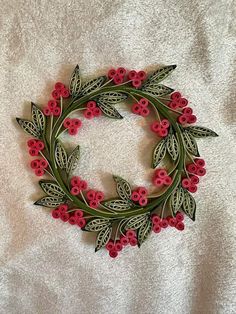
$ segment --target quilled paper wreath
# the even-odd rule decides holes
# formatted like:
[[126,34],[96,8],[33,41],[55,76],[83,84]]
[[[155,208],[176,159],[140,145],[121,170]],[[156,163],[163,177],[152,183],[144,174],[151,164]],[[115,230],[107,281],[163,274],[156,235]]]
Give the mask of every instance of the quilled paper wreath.
[[[182,97],[181,93],[159,83],[164,79],[175,69],[177,65],[163,66],[148,76],[145,71],[127,70],[123,68],[109,70],[108,75],[99,77],[84,83],[81,81],[79,65],[74,68],[68,88],[62,82],[57,82],[51,94],[52,98],[42,110],[32,102],[31,121],[17,118],[18,123],[25,132],[34,137],[27,141],[30,156],[37,157],[30,162],[30,166],[37,176],[47,175],[52,178],[39,181],[39,185],[46,195],[34,204],[51,208],[52,217],[80,228],[84,231],[97,233],[95,251],[105,247],[112,258],[117,257],[119,252],[127,245],[140,247],[152,231],[157,234],[169,226],[181,231],[184,230],[184,216],[187,215],[190,219],[195,220],[196,204],[192,194],[196,192],[200,177],[206,175],[205,162],[199,155],[196,138],[216,137],[217,133],[207,128],[194,125],[197,119],[192,110],[188,105],[188,100]],[[152,113],[155,118],[149,129],[157,135],[157,143],[153,151],[152,163],[153,173],[152,183],[156,188],[156,193],[149,195],[147,189],[141,186],[133,189],[126,180],[118,176],[113,176],[118,196],[113,199],[105,200],[103,192],[89,189],[87,182],[77,176],[72,175],[80,160],[80,146],[75,147],[72,152],[67,152],[63,144],[60,140],[60,135],[65,132],[72,136],[76,134],[82,126],[82,122],[77,118],[70,118],[71,113],[82,111],[85,118],[90,119],[103,115],[113,119],[123,119],[115,107],[116,103],[123,102],[128,99],[132,101],[131,112],[144,117]],[[171,161],[170,169],[165,168],[166,161]]]

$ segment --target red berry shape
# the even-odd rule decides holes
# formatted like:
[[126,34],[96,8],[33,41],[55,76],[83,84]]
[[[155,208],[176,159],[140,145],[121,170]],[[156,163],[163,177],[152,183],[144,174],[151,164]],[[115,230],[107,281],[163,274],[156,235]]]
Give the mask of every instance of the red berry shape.
[[204,176],[206,173],[206,169],[202,168],[198,168],[200,169],[197,169],[196,174],[199,176]]
[[82,210],[76,210],[74,213],[75,218],[78,218],[76,219],[82,218],[84,214]]
[[189,108],[184,108],[182,113],[185,115],[192,115],[193,111],[192,108],[188,107]]
[[38,156],[39,152],[37,149],[32,148],[29,150],[29,154],[32,156]]
[[174,227],[175,226],[177,222],[175,218],[171,217],[167,217],[167,219],[169,226]]
[[185,178],[181,181],[183,182],[181,183],[183,188],[187,189],[190,185],[190,183],[189,179]]
[[163,178],[163,179],[168,176],[168,174],[166,170],[164,169],[158,169],[155,171],[155,175],[159,177],[159,178]]
[[160,123],[162,127],[166,129],[169,128],[170,124],[168,120],[167,119],[163,119]]
[[179,106],[182,108],[186,107],[188,104],[188,100],[184,98],[181,98],[179,101]]
[[136,79],[136,77],[132,82],[133,87],[138,88],[141,86],[142,82],[140,79]]
[[67,204],[63,204],[59,206],[58,209],[60,212],[67,212],[68,208],[68,205]]
[[53,113],[51,111],[48,107],[44,107],[46,108],[43,108],[43,112],[45,116],[49,116]]
[[33,160],[32,160],[30,164],[30,165],[32,169],[36,169],[40,167],[39,160],[37,159]]
[[202,159],[198,158],[200,159],[195,159],[194,161],[197,166],[202,168],[203,167],[205,166],[205,162],[204,159]]
[[104,198],[104,193],[100,191],[96,192],[96,194],[95,199],[99,202],[101,202]]
[[118,256],[118,252],[115,250],[113,249],[109,251],[109,253],[110,257],[115,258]]
[[96,108],[96,102],[94,101],[89,101],[86,106],[87,106],[88,109],[92,109]]
[[74,126],[70,127],[68,130],[68,133],[73,136],[74,134],[75,136],[78,132],[78,128],[76,127],[72,127]]
[[31,148],[32,147],[36,145],[37,141],[35,139],[31,139],[27,141],[27,146]]
[[116,74],[116,70],[112,68],[112,70],[111,68],[108,72],[108,78],[112,79],[112,77],[113,79]]
[[191,115],[187,117],[187,122],[190,124],[192,124],[196,122],[197,121],[197,117],[195,115]]
[[101,116],[102,112],[100,108],[97,107],[93,109],[93,113],[94,117],[98,117]]
[[190,181],[191,183],[196,185],[197,184],[199,183],[199,178],[196,176],[194,175],[190,177]]
[[93,200],[89,202],[89,206],[92,208],[97,208],[98,206],[98,201],[94,200]]
[[61,95],[63,98],[67,98],[71,95],[70,94],[69,90],[65,88],[65,89],[62,90]]
[[185,224],[181,221],[177,222],[177,224],[175,226],[175,228],[181,231],[183,231],[185,226],[183,225]]
[[123,249],[123,245],[119,242],[121,241],[117,241],[115,244],[115,250],[119,252],[120,251]]
[[197,191],[197,186],[193,184],[191,184],[188,189],[189,192],[194,193]]
[[142,80],[142,81],[146,79],[147,76],[145,71],[140,71],[137,73],[137,77],[141,80]]
[[148,192],[148,190],[144,187],[139,187],[137,191],[138,191],[139,195],[143,196],[147,196]]
[[127,246],[129,243],[129,239],[125,236],[121,236],[120,238],[120,242],[123,246]]
[[94,200],[96,196],[96,192],[93,190],[89,190],[86,195],[88,200]]
[[48,161],[45,159],[41,159],[39,162],[39,166],[44,169],[47,168],[48,164]]
[[68,221],[69,223],[69,224],[73,225],[77,224],[77,218],[75,216],[71,216]]
[[161,221],[159,225],[163,228],[167,228],[168,227],[168,223],[167,219],[163,218],[165,219],[161,219]]
[[123,77],[124,77],[126,73],[126,69],[122,67],[119,67],[116,72],[117,74]]
[[126,235],[129,239],[132,238],[136,237],[136,234],[134,230],[132,230],[130,229],[126,231]]
[[80,177],[75,176],[71,178],[70,182],[72,186],[79,186],[81,180]]
[[134,237],[132,238],[131,239],[130,237],[129,242],[131,246],[136,246],[138,243],[137,239]]
[[118,85],[122,83],[123,81],[123,77],[117,74],[116,74],[113,79],[114,84]]
[[147,107],[149,103],[147,99],[145,98],[141,98],[138,103],[142,106],[145,107]]
[[61,212],[60,217],[63,222],[65,222],[69,221],[70,217],[69,213],[63,212]]
[[174,100],[179,100],[181,97],[181,93],[179,92],[175,92],[171,94],[171,99]]
[[81,190],[86,190],[88,185],[86,181],[82,180],[81,182],[80,180],[79,186]]
[[72,195],[78,195],[80,192],[81,191],[79,187],[77,186],[73,186],[70,191]]
[[54,88],[55,86],[55,90],[61,90],[65,88],[65,85],[64,84],[60,82],[56,82]]
[[92,119],[94,117],[93,112],[91,109],[86,109],[83,114],[85,118],[90,119]]
[[178,222],[181,221],[185,220],[184,219],[184,215],[181,213],[179,211],[176,215],[176,217],[175,217]]
[[53,90],[52,95],[53,98],[57,100],[58,99],[60,98],[60,92],[57,90]]
[[61,108],[59,107],[57,107],[53,109],[52,112],[53,116],[57,116],[55,117],[60,116],[61,112]]
[[140,195],[137,191],[133,191],[131,195],[131,200],[133,200],[135,202],[139,201],[140,197]]
[[39,169],[35,169],[35,172],[36,176],[43,176],[45,172],[44,171],[42,168],[37,168]]
[[63,123],[63,126],[68,129],[69,128],[72,126],[72,120],[70,118],[66,118]]
[[137,72],[135,70],[131,70],[130,72],[129,70],[128,77],[129,80],[134,80],[137,76]]
[[158,215],[154,214],[153,214],[151,219],[152,219],[153,224],[159,224],[161,220],[161,219]]
[[163,181],[165,185],[170,186],[172,183],[172,178],[169,176],[168,176],[164,178]]
[[85,219],[81,217],[82,218],[78,218],[77,221],[77,225],[81,228],[83,228],[86,224],[86,220]]
[[132,105],[131,110],[134,114],[140,114],[141,113],[141,109],[142,109],[138,103],[136,103]]
[[159,178],[154,178],[153,180],[153,184],[158,187],[162,186],[163,184],[163,179]]
[[154,224],[152,227],[153,232],[156,233],[160,233],[161,231],[161,226],[158,224]]
[[57,107],[57,101],[55,100],[49,100],[47,106],[50,110],[52,110]]
[[141,206],[146,206],[148,202],[147,198],[143,197],[142,196],[139,200],[140,207]]
[[142,108],[140,112],[141,114],[141,116],[145,117],[149,115],[150,111],[148,108]]
[[106,245],[105,248],[109,251],[114,249],[114,243],[111,239]]
[[184,124],[187,123],[187,116],[186,115],[182,115],[178,117],[178,121],[180,124]]
[[56,219],[60,218],[61,213],[60,212],[58,209],[53,209],[55,210],[52,210],[51,214],[54,219]]

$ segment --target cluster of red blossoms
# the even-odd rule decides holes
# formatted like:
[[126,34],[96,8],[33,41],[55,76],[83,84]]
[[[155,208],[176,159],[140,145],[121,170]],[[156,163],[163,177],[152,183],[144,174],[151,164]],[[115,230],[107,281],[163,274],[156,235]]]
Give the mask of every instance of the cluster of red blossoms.
[[119,240],[115,241],[111,240],[106,244],[106,248],[109,252],[110,257],[115,258],[118,256],[118,252],[122,251],[123,247],[127,246],[129,244],[132,246],[136,246],[138,242],[137,240],[136,233],[134,230],[128,229],[130,230],[127,230],[125,235],[121,236]]
[[[108,78],[113,80],[114,84],[118,85],[123,83],[127,72],[125,68],[119,67],[120,68],[116,69],[113,68],[108,71]],[[132,70],[128,72],[128,80],[130,80],[132,84],[133,87],[138,88],[141,86],[142,82],[143,81],[145,80],[147,76],[145,71],[138,71]]]
[[71,188],[70,193],[73,195],[79,195],[81,191],[86,190],[88,185],[87,186],[87,182],[83,180],[81,180],[81,178],[77,176],[75,176],[71,178],[70,182],[72,187]]
[[197,185],[199,182],[199,176],[204,176],[206,173],[206,169],[204,168],[205,164],[205,161],[202,159],[195,159],[193,163],[187,165],[187,171],[193,175],[188,178],[183,178],[182,181],[182,187],[188,190],[189,192],[194,193],[197,191]]
[[175,92],[171,94],[171,100],[168,104],[168,106],[172,109],[183,108],[187,106],[188,102],[188,100],[182,97],[181,93],[179,92]]
[[82,228],[86,225],[86,221],[84,217],[83,219],[84,213],[83,211],[79,209],[72,212],[68,212],[68,206],[67,204],[63,204],[56,208],[57,209],[52,210],[51,214],[54,219],[58,219],[60,218],[63,222],[67,222],[72,225],[76,225]]
[[61,112],[61,108],[58,105],[58,99],[60,99],[60,97],[64,98],[68,98],[70,95],[69,91],[62,82],[57,82],[54,87],[54,89],[52,93],[53,100],[49,100],[46,107],[44,107],[43,111],[46,117],[47,116],[60,116]]
[[133,104],[131,109],[134,114],[140,115],[144,117],[148,116],[150,112],[151,111],[147,108],[149,103],[147,99],[145,98],[141,98],[138,102],[138,103]]
[[80,120],[76,118],[70,119],[71,118],[66,118],[64,121],[63,125],[67,130],[68,128],[68,133],[71,135],[75,135],[77,134],[79,129],[82,125],[82,124],[81,120]]
[[85,110],[83,114],[85,118],[89,119],[93,119],[92,118],[101,116],[101,110],[97,105],[95,101],[89,101],[86,105],[87,109]]
[[100,191],[96,191],[91,189],[92,190],[89,190],[86,194],[86,196],[89,202],[89,206],[92,208],[97,208],[100,202],[104,200],[104,193]]
[[148,201],[147,197],[148,193],[147,189],[144,187],[138,187],[137,189],[132,192],[131,196],[131,200],[135,202],[138,202],[140,206],[144,206],[146,205]]
[[31,161],[30,165],[31,167],[34,171],[37,176],[41,176],[44,175],[45,171],[46,167],[47,169],[48,164],[47,159],[46,161],[43,157],[42,159],[36,159]]
[[157,169],[154,174],[153,179],[153,184],[158,187],[161,187],[163,185],[170,186],[172,183],[172,178],[169,176],[168,175],[167,171],[164,169]]
[[31,139],[27,141],[27,144],[29,148],[29,154],[32,156],[38,156],[40,151],[42,151],[44,148],[44,143],[42,141],[34,139]]
[[188,107],[186,108],[184,108],[181,115],[178,118],[178,122],[181,124],[187,124],[185,123],[191,124],[195,123],[197,120],[197,118],[194,114],[193,116],[193,112],[192,108]]
[[156,121],[151,124],[151,130],[155,133],[160,137],[166,137],[168,134],[168,129],[170,125],[169,121],[166,119],[164,119],[159,122],[160,121]]
[[160,232],[162,228],[164,229],[168,227],[169,226],[174,227],[179,230],[182,231],[184,230],[184,216],[182,213],[178,212],[175,218],[171,216],[169,216],[166,218],[162,218],[155,214],[153,214],[151,218],[152,220],[152,228],[153,232],[158,233]]

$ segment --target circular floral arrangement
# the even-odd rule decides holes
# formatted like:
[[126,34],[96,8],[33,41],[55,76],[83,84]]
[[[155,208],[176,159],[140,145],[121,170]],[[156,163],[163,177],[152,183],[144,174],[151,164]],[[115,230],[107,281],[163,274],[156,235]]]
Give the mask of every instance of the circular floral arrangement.
[[[99,77],[84,83],[81,82],[79,66],[77,65],[72,74],[68,88],[62,82],[57,82],[51,95],[52,99],[48,101],[47,106],[41,109],[32,102],[32,120],[28,120],[17,118],[17,123],[30,135],[34,137],[27,141],[30,156],[36,157],[30,163],[31,168],[37,176],[49,175],[51,180],[39,180],[39,185],[47,195],[40,199],[35,204],[51,208],[52,217],[80,228],[85,231],[97,232],[95,251],[105,247],[113,258],[117,257],[119,252],[127,245],[140,247],[152,231],[157,234],[169,226],[181,231],[184,230],[184,219],[185,215],[195,221],[196,204],[192,194],[196,192],[200,177],[206,175],[205,162],[200,156],[195,138],[216,137],[217,133],[204,127],[192,125],[198,120],[188,105],[188,100],[182,97],[181,93],[159,83],[164,79],[175,69],[175,65],[162,67],[147,77],[146,71],[127,70],[123,68],[109,70],[108,75]],[[81,112],[86,119],[98,118],[101,114],[113,119],[123,119],[115,107],[116,103],[123,102],[128,99],[132,100],[131,113],[145,117],[153,113],[154,120],[149,129],[157,135],[157,143],[153,151],[152,163],[153,173],[152,183],[156,188],[156,193],[150,195],[145,187],[132,187],[126,180],[118,176],[113,176],[118,196],[113,199],[105,200],[103,192],[90,189],[87,182],[78,176],[73,176],[73,172],[77,167],[80,161],[80,146],[75,147],[72,152],[67,152],[60,140],[61,133],[66,132],[72,136],[77,134],[82,126],[81,120],[77,118],[70,118],[71,113]],[[168,170],[165,161],[172,162]]]

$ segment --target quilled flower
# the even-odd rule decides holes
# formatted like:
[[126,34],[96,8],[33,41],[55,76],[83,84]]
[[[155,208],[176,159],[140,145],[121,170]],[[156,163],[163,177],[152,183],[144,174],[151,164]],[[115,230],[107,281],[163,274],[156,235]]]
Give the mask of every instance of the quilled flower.
[[164,169],[157,169],[154,173],[154,175],[152,181],[155,186],[160,187],[163,185],[169,186],[171,185],[173,180],[172,179],[167,173],[168,172]]
[[135,202],[138,202],[140,206],[144,206],[146,205],[148,201],[147,196],[148,192],[146,188],[144,187],[138,187],[137,189],[132,192],[131,196],[131,200]]
[[153,122],[150,127],[152,131],[158,135],[160,137],[166,137],[168,134],[168,129],[170,125],[169,121],[166,119],[162,119],[164,120],[159,121],[161,122],[157,121]]
[[145,98],[141,98],[138,102],[138,103],[133,104],[131,108],[131,111],[135,114],[142,115],[140,116],[146,117],[148,114],[149,116],[150,110],[147,108],[149,103],[147,99]]

